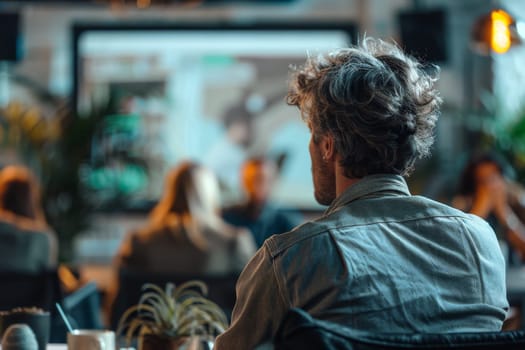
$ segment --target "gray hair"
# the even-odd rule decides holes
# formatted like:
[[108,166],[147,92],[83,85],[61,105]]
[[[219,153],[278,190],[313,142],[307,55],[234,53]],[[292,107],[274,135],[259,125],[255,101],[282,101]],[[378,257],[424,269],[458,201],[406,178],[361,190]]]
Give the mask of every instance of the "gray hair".
[[392,173],[408,176],[413,169],[416,160],[428,155],[433,141],[433,131],[438,118],[441,99],[434,85],[440,70],[437,66],[433,75],[424,71],[420,63],[413,58],[405,54],[396,46],[378,39],[364,38],[358,47],[337,50],[330,53],[308,58],[304,66],[295,69],[292,73],[287,100],[288,104],[298,106],[301,110],[303,119],[312,130],[314,143],[318,141],[319,136],[329,133],[334,137],[336,151],[341,155],[341,165],[345,170],[345,177],[358,178],[375,173]]

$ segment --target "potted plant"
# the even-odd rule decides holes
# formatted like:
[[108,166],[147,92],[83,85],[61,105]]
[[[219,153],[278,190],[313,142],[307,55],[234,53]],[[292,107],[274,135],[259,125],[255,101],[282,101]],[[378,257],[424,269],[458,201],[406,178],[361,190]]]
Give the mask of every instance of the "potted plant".
[[5,334],[10,326],[17,324],[24,324],[29,326],[35,337],[39,350],[45,350],[50,337],[50,313],[38,307],[18,307],[8,311],[0,311],[0,337],[4,337]]
[[226,316],[219,306],[206,298],[207,292],[207,285],[201,281],[191,280],[176,287],[173,283],[166,284],[165,289],[153,284],[146,284],[142,287],[143,292],[138,303],[126,310],[120,319],[116,335],[124,335],[129,347],[133,340],[137,336],[139,350],[162,349],[191,349],[198,346],[203,341],[211,341],[217,335],[223,332],[227,326],[228,321]]

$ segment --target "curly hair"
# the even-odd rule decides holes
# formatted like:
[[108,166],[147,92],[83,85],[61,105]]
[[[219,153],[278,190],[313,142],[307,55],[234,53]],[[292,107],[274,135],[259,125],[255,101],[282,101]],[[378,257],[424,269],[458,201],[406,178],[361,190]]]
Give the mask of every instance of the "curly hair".
[[416,160],[430,154],[430,148],[434,140],[433,131],[438,118],[441,99],[438,92],[434,87],[440,69],[435,66],[434,74],[427,73],[419,62],[404,53],[396,46],[378,39],[364,38],[359,46],[334,51],[330,53],[308,58],[304,66],[293,69],[287,99],[288,104],[298,106],[302,113],[302,117],[312,130],[314,143],[318,142],[320,135],[330,134],[334,137],[336,150],[341,157],[341,164],[347,177],[356,178],[379,173],[389,173],[408,175],[413,171]]

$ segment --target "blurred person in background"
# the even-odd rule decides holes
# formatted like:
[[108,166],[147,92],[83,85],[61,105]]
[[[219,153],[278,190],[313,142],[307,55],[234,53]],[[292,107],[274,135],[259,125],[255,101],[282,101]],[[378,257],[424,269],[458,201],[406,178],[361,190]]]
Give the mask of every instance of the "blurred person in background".
[[190,275],[239,273],[255,252],[255,245],[248,230],[235,228],[224,222],[220,216],[220,194],[217,179],[210,170],[198,164],[188,161],[182,163],[167,175],[163,198],[152,211],[147,225],[141,229],[130,233],[120,248],[116,259],[117,267],[145,272],[158,273],[177,273]]
[[494,153],[483,153],[473,156],[465,167],[460,178],[457,194],[452,201],[452,205],[457,208],[476,215],[488,221],[490,225],[494,228],[509,264],[521,264],[525,259],[525,189],[508,176],[506,162],[498,155]]
[[16,165],[12,165],[4,167],[0,172],[0,265],[2,270],[15,271],[33,273],[56,267],[58,258],[58,244],[55,232],[48,226],[41,207],[40,188],[36,178],[28,168]]
[[261,247],[265,240],[273,234],[277,234],[290,231],[293,228],[303,222],[303,216],[297,211],[281,208],[271,201],[270,197],[278,170],[276,162],[268,158],[262,157],[253,157],[246,160],[243,164],[241,170],[241,184],[247,199],[242,203],[223,209],[223,218],[229,223],[238,227],[245,227],[249,229],[254,237],[257,247]]
[[258,123],[260,123],[266,112],[280,102],[283,102],[283,92],[278,91],[268,96],[262,93],[254,91],[254,87],[246,87],[241,94],[239,99],[225,109],[220,118],[223,124],[225,132],[210,148],[210,151],[204,156],[204,164],[210,168],[217,176],[222,190],[226,193],[236,194],[241,187],[238,171],[249,156],[260,151],[261,145],[259,144],[261,140],[269,137],[264,130],[258,129]]

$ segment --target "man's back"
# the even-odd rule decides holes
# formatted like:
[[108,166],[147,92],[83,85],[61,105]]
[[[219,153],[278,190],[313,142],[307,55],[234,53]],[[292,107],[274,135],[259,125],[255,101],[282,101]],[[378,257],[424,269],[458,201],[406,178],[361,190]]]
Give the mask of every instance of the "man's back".
[[[266,280],[265,298],[256,309],[240,300],[234,312],[232,329],[247,323],[242,318],[248,313],[255,313],[261,319],[260,326],[270,328],[262,330],[261,338],[272,337],[279,322],[264,324],[267,318],[280,318],[290,307],[300,307],[318,318],[341,323],[354,328],[376,332],[448,332],[500,330],[507,306],[502,256],[494,234],[488,225],[478,218],[422,197],[410,196],[404,180],[400,176],[376,175],[364,179],[345,192],[320,219],[303,225],[290,232],[270,238],[242,274],[260,274],[262,265],[273,280]],[[241,282],[237,288],[249,295],[251,288],[261,289]]]
[[[281,273],[292,305],[306,309],[317,317],[343,323],[354,328],[380,332],[433,332],[499,330],[505,317],[506,299],[502,257],[494,234],[485,222],[476,217],[464,214],[449,207],[422,197],[375,191],[367,194],[370,198],[356,199],[343,206],[317,221],[308,224],[280,239],[275,237],[268,245],[277,271]],[[288,263],[287,256],[307,256],[310,263],[302,265],[300,275]],[[382,189],[371,181],[372,188]]]

